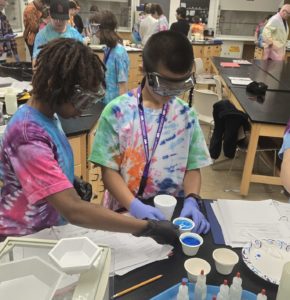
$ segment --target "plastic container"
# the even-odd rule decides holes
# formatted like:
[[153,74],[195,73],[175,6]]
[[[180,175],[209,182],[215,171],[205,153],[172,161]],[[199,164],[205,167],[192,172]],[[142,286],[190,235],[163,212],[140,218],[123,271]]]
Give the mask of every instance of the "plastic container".
[[180,284],[177,296],[177,299],[175,300],[189,300],[189,295],[187,283],[188,282],[187,278],[183,278],[181,284]]
[[[175,300],[177,295],[180,284],[181,283],[179,283],[175,285],[162,292],[155,296],[150,299],[151,300]],[[212,300],[214,296],[216,296],[219,290],[218,286],[207,285],[207,300]],[[253,293],[246,290],[243,290],[242,297],[243,300],[257,300],[257,295]],[[194,299],[194,290],[195,284],[192,283],[188,283],[189,295],[190,299]]]
[[242,280],[240,276],[240,275],[239,271],[236,276],[233,278],[233,282],[231,286],[230,287],[230,300],[241,300],[242,292]]
[[163,213],[167,220],[171,220],[174,210],[176,206],[177,202],[176,198],[170,195],[158,195],[154,197],[154,206],[158,209]]
[[226,280],[225,279],[222,285],[220,285],[220,290],[217,296],[217,299],[219,300],[223,299],[221,300],[229,300],[229,290],[228,281]]
[[58,241],[57,243],[48,254],[61,270],[68,274],[80,273],[87,270],[91,268],[94,262],[101,252],[101,249],[87,237],[78,237],[74,238],[65,238]]
[[192,256],[196,255],[200,247],[203,243],[203,238],[199,235],[195,233],[187,232],[183,233],[182,233],[179,238],[184,254],[188,256]]
[[211,266],[210,265],[206,260],[199,258],[189,258],[191,259],[187,259],[184,264],[184,267],[187,272],[187,276],[190,282],[196,282],[198,277],[200,274],[201,270],[204,270],[204,275],[205,275],[209,274],[211,270]]
[[173,220],[173,224],[179,226],[179,230],[180,234],[184,233],[185,232],[191,232],[193,229],[195,225],[195,224],[191,219],[182,217],[178,217]]
[[7,88],[6,92],[4,96],[6,110],[6,114],[11,115],[12,115],[16,112],[18,107],[17,102],[17,95],[14,89],[12,88]]
[[229,249],[225,248],[218,248],[213,251],[213,259],[214,259],[217,272],[223,275],[229,275],[233,270],[234,266],[238,263],[239,259],[239,256],[233,251]]
[[[263,289],[261,291],[257,296],[257,300],[267,300],[266,291],[267,290]],[[288,299],[286,298],[282,299],[284,300]],[[289,296],[288,294],[287,297]]]
[[197,300],[205,300],[207,295],[206,277],[204,274],[204,270],[201,270],[201,272],[197,279],[197,282],[195,286],[194,295],[194,299]]

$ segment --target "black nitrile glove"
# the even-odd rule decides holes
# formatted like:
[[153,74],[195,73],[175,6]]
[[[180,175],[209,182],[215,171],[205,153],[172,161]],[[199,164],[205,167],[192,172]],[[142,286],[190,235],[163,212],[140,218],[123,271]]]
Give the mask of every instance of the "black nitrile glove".
[[179,227],[166,220],[156,221],[158,220],[148,220],[148,225],[144,230],[139,233],[138,233],[134,235],[139,237],[141,236],[150,237],[154,239],[157,243],[162,244],[169,244],[174,245],[178,239],[179,233]]
[[92,186],[90,183],[86,182],[80,178],[76,176],[75,175],[74,182],[74,187],[81,199],[89,202],[91,200],[92,196]]

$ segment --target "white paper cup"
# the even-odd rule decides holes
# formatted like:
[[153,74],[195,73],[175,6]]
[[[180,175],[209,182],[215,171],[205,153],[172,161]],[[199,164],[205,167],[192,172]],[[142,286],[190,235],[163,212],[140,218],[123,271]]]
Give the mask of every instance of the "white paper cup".
[[229,275],[233,270],[234,266],[238,263],[239,259],[239,256],[233,251],[229,249],[225,248],[219,248],[215,250],[214,250],[212,255],[215,262],[215,265],[217,272],[223,275]]
[[209,263],[206,260],[198,258],[189,258],[191,259],[187,259],[184,264],[184,267],[187,272],[187,274],[189,281],[194,282],[198,281],[197,280],[198,275],[200,275],[202,269],[203,271],[204,269],[204,275],[208,275],[211,270],[211,267]]
[[158,195],[154,197],[154,203],[155,207],[159,209],[164,215],[167,220],[171,220],[173,213],[177,203],[177,201],[175,197],[168,195]]
[[191,232],[193,229],[195,225],[195,224],[191,219],[182,217],[178,217],[173,220],[173,224],[179,226],[179,230],[180,234],[184,233],[185,232]]
[[203,238],[199,235],[195,233],[187,232],[185,232],[180,235],[179,239],[182,245],[182,247],[184,254],[188,256],[192,256],[196,255],[200,247],[203,243]]

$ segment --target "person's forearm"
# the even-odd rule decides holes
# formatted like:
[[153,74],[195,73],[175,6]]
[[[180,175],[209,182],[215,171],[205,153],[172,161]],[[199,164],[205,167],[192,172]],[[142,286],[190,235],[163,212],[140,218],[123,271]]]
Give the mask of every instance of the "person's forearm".
[[119,214],[103,207],[103,206],[91,203],[81,200],[74,189],[68,189],[47,198],[47,199],[55,208],[63,216],[71,223],[78,226],[94,229],[132,233],[138,233],[145,229],[149,222],[142,220],[140,220]]
[[194,169],[196,170],[187,170],[185,174],[183,183],[184,193],[185,196],[191,193],[194,193],[199,195],[201,186],[201,174],[199,169]]
[[134,196],[129,189],[121,175],[115,170],[105,167],[101,167],[102,171],[102,179],[104,183],[105,187],[115,199],[119,201],[125,208],[129,210],[131,202],[134,198]]

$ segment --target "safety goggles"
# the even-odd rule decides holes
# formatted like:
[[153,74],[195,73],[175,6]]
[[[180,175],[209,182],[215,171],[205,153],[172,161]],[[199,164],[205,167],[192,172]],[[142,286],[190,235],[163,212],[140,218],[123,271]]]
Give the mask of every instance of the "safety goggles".
[[91,23],[90,26],[91,32],[93,35],[97,33],[100,29],[100,24],[96,23]]
[[195,82],[194,79],[193,74],[190,74],[190,75],[180,79],[173,79],[165,77],[155,72],[150,72],[152,73],[147,73],[148,82],[151,87],[155,93],[161,96],[177,96],[194,87]]
[[104,98],[105,94],[105,85],[102,83],[100,83],[98,90],[95,92],[88,90],[84,90],[81,86],[77,85],[74,86],[73,94],[70,101],[72,103],[74,107],[77,111],[81,112],[87,109],[91,104],[95,104],[99,102]]
[[103,78],[100,83],[97,91],[85,90],[79,85],[75,85],[73,88],[73,94],[71,98],[71,102],[74,106],[76,110],[81,112],[85,110],[89,107],[90,104],[95,104],[99,102],[103,99],[105,95],[106,89],[105,77],[106,67],[97,54],[96,57],[100,64],[101,68],[103,74],[102,75]]

